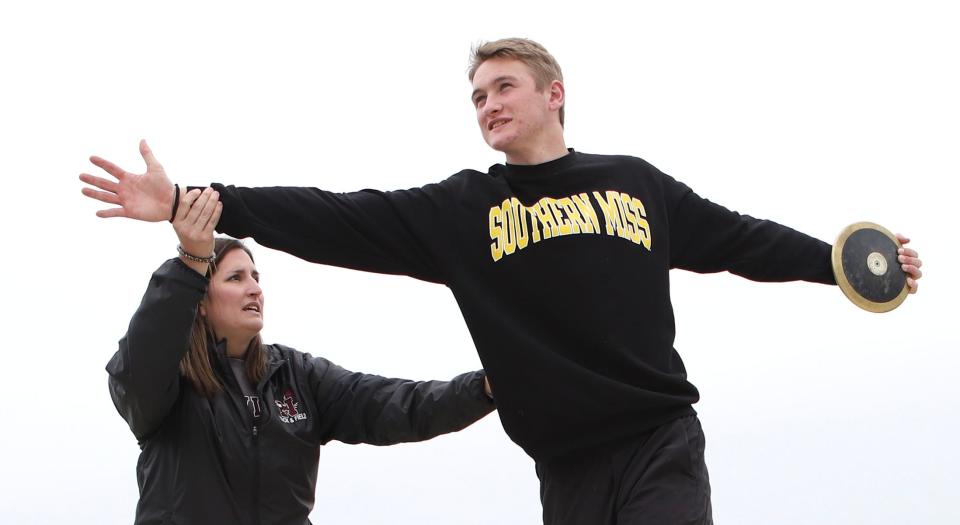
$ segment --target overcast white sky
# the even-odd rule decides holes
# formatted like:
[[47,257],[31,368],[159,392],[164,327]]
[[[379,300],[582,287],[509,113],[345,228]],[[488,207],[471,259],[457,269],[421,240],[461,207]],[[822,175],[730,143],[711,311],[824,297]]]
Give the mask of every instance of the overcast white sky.
[[[146,137],[174,180],[185,184],[310,185],[338,191],[406,188],[440,180],[465,167],[484,169],[502,158],[485,146],[475,125],[465,73],[470,44],[506,36],[529,36],[548,46],[565,70],[567,93],[567,144],[583,152],[638,155],[726,207],[784,223],[831,242],[845,225],[865,219],[911,235],[925,262],[921,293],[890,314],[858,311],[835,287],[806,284],[759,285],[728,275],[672,274],[678,348],[704,399],[697,405],[706,433],[716,522],[730,524],[957,523],[960,517],[954,498],[960,485],[958,354],[956,204],[960,166],[960,19],[947,2],[631,2],[482,2],[9,2],[0,7],[0,169],[7,186],[2,201],[5,399],[0,405],[0,519],[5,523],[131,523],[137,497],[135,441],[109,400],[104,370],[153,270],[176,252],[170,225],[96,219],[97,204],[82,197],[77,174],[96,169],[85,160],[94,153],[140,171],[137,141]],[[265,339],[321,355],[354,370],[422,379],[447,378],[480,365],[454,300],[445,288],[411,280],[322,267],[254,246],[267,300]],[[506,437],[495,414],[465,431],[421,444],[381,448],[333,444],[322,451],[315,523],[539,523],[538,483],[529,458]]]

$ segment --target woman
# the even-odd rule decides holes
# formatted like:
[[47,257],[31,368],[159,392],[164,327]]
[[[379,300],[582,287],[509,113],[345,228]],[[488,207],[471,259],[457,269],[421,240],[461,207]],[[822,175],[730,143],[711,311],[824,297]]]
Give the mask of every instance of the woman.
[[263,326],[263,295],[258,283],[259,276],[249,250],[234,239],[214,239],[213,231],[222,209],[216,191],[189,191],[171,217],[179,241],[179,258],[166,261],[155,273],[119,347],[107,366],[112,399],[138,440],[142,450],[137,469],[140,494],[135,523],[237,523],[306,524],[313,505],[320,445],[332,440],[380,445],[423,440],[466,427],[494,409],[483,371],[463,374],[449,382],[415,382],[350,372],[327,361],[280,345],[263,345],[258,334]]

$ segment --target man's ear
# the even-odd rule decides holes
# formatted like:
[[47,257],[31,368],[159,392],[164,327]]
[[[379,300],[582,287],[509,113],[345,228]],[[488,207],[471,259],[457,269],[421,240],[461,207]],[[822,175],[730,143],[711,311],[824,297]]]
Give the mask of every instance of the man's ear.
[[206,317],[205,301],[201,301],[199,304],[199,313],[202,317]]
[[565,89],[562,82],[558,80],[551,81],[549,88],[549,96],[548,105],[551,110],[559,110],[559,108],[563,106],[565,99]]

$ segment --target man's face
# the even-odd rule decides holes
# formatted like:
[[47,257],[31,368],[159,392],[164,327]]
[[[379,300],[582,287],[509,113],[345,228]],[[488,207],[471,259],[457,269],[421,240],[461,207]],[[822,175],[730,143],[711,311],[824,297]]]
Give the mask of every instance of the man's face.
[[473,90],[471,99],[476,110],[478,124],[485,141],[491,148],[506,153],[508,162],[514,157],[521,157],[531,148],[537,147],[544,128],[559,121],[556,111],[551,111],[551,89],[537,90],[534,78],[526,65],[519,61],[507,58],[493,58],[484,62],[477,68],[472,82]]

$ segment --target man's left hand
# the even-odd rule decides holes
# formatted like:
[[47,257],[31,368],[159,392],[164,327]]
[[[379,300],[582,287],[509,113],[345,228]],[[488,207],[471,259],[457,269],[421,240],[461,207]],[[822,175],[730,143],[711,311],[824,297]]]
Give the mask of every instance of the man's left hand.
[[918,289],[918,285],[917,280],[921,278],[922,274],[921,270],[922,262],[915,250],[905,247],[910,242],[909,238],[897,232],[896,237],[903,246],[898,249],[898,260],[903,271],[907,273],[907,283],[910,295],[916,293]]

